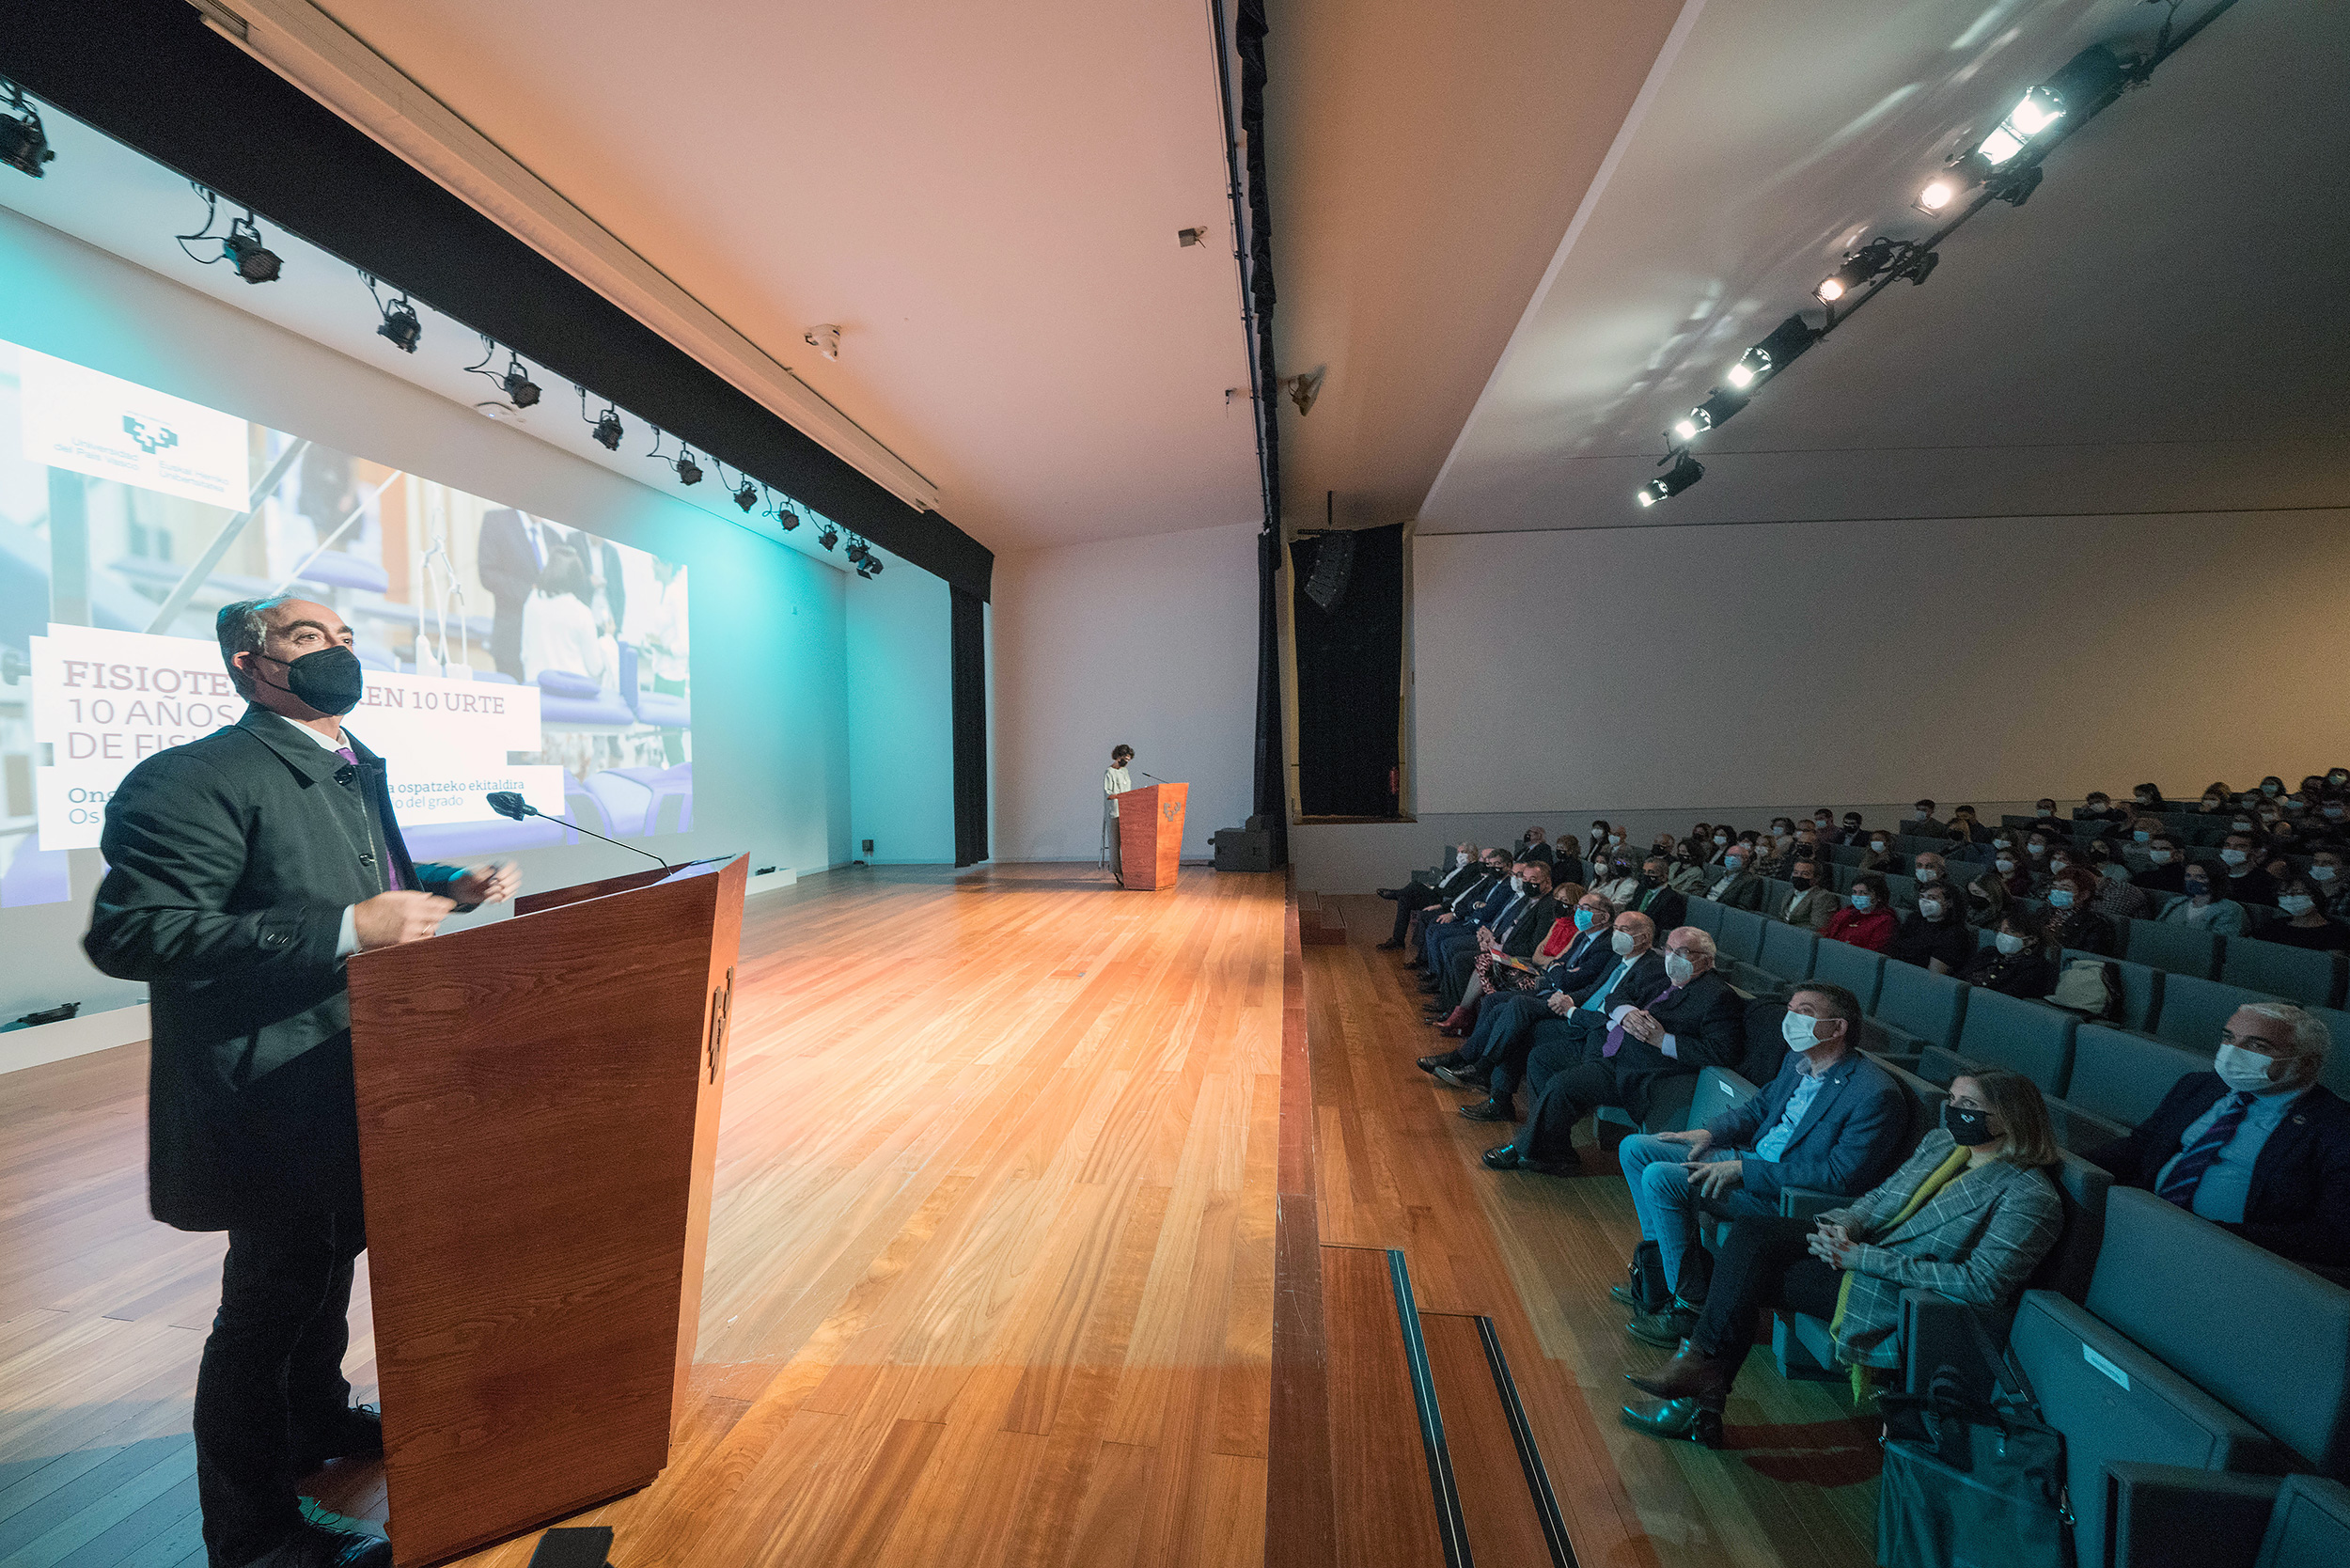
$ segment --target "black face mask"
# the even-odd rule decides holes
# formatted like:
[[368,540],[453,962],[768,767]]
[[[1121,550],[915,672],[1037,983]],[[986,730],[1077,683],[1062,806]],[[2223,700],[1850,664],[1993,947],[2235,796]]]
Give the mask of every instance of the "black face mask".
[[1792,886],[1798,891],[1809,890],[1812,885],[1812,878],[1801,876],[1791,876],[1789,880]]
[[1942,1124],[1959,1145],[1971,1148],[1989,1142],[1996,1135],[1989,1130],[1990,1112],[1982,1110],[1962,1108],[1947,1101],[1943,1107]]
[[357,655],[348,646],[335,645],[307,653],[289,663],[258,654],[263,661],[284,664],[288,678],[280,687],[322,714],[342,715],[355,708],[364,697],[364,669]]

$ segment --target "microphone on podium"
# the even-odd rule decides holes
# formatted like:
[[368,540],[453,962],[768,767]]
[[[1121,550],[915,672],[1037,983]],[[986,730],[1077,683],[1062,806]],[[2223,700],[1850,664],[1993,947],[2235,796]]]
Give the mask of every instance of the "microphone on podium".
[[[526,803],[522,795],[515,792],[491,792],[486,794],[487,803],[498,814],[518,821],[534,816],[545,818],[546,814]],[[568,823],[576,831],[654,859],[666,870],[670,864],[656,854],[598,834],[573,823]]]
[[1139,776],[1150,779],[1153,782],[1167,782],[1139,770],[1136,770]]

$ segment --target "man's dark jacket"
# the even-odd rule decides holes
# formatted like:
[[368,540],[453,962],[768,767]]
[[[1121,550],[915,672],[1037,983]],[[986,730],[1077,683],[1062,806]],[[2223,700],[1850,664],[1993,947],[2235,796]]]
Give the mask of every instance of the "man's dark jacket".
[[[149,758],[130,772],[108,803],[101,844],[109,870],[99,889],[84,949],[101,972],[150,985],[149,1188],[154,1216],[183,1231],[220,1231],[358,1204],[360,1186],[348,998],[337,946],[343,910],[385,889],[381,862],[385,851],[409,886],[444,893],[461,868],[413,864],[392,819],[382,760],[345,731],[361,765],[352,770],[290,721],[255,706],[234,726]],[[386,830],[371,834],[370,793]]]
[[1799,1054],[1790,1051],[1776,1077],[1758,1093],[1704,1124],[1716,1149],[1736,1150],[1743,1159],[1740,1187],[1766,1203],[1776,1203],[1783,1187],[1812,1188],[1849,1198],[1869,1190],[1892,1172],[1907,1151],[1910,1112],[1899,1085],[1885,1069],[1856,1050],[1828,1070],[1788,1145],[1776,1163],[1754,1156],[1755,1144],[1778,1126],[1807,1074]]
[[[2335,1272],[2350,1266],[2350,1105],[2321,1085],[2310,1088],[2293,1105],[2264,1143],[2252,1171],[2242,1222],[2225,1227],[2259,1246],[2296,1262]],[[2127,1185],[2154,1191],[2163,1166],[2180,1152],[2185,1131],[2229,1091],[2216,1073],[2197,1072],[2181,1076],[2155,1109],[2127,1136],[2082,1155]]]
[[[1736,1067],[1745,1050],[1745,1000],[1718,973],[1710,970],[1696,976],[1669,1000],[1652,1000],[1667,984],[1660,964],[1655,980],[1640,987],[1620,986],[1607,998],[1607,1011],[1627,1002],[1647,1010],[1674,1040],[1675,1056],[1668,1058],[1657,1046],[1625,1036],[1613,1060],[1617,1087],[1626,1108],[1644,1121],[1651,1088],[1663,1077],[1697,1073],[1708,1066]],[[1586,1060],[1602,1060],[1606,1030],[1593,1026],[1587,1033]]]

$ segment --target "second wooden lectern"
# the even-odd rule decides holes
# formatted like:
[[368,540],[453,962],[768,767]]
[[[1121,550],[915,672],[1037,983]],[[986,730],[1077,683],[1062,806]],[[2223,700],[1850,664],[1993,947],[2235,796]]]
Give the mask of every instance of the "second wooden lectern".
[[746,871],[742,858],[634,874],[519,900],[516,917],[425,941],[353,955],[349,965],[352,1043],[393,1554],[400,1568],[436,1562],[647,1484],[665,1467],[696,1344],[727,1039]]
[[1164,783],[1116,794],[1123,887],[1132,890],[1158,890],[1173,886],[1177,880],[1187,792],[1186,783]]

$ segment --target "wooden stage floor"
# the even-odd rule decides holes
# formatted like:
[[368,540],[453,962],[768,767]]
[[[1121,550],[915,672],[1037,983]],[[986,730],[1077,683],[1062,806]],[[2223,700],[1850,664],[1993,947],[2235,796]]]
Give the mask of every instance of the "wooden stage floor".
[[[1403,1251],[1423,1317],[1490,1316],[1509,1358],[1584,1565],[1867,1562],[1874,1436],[1825,1388],[1782,1385],[1757,1361],[1731,1412],[1735,1452],[1652,1444],[1613,1425],[1620,1372],[1655,1357],[1622,1336],[1605,1295],[1631,1245],[1630,1206],[1620,1178],[1494,1177],[1475,1158],[1496,1136],[1452,1115],[1457,1098],[1410,1067],[1427,1034],[1362,902],[1350,946],[1296,948],[1280,877],[1187,870],[1171,895],[1118,894],[1086,867],[1000,867],[961,874],[932,867],[832,873],[753,901],[746,913],[697,1369],[672,1463],[653,1485],[572,1521],[614,1526],[613,1565],[1023,1565],[1440,1563],[1434,1541],[1338,1519],[1319,1483],[1359,1450],[1345,1361],[1320,1362],[1320,1333],[1284,1339],[1281,1409],[1275,1396],[1277,1199],[1293,1330],[1298,1263],[1366,1247]],[[145,1214],[143,1045],[0,1076],[0,1568],[191,1568],[200,1564],[188,1417],[197,1355],[216,1295],[222,1238],[169,1231]],[[328,1506],[381,1520],[381,1472],[347,1463],[319,1478]],[[360,1399],[374,1393],[362,1266],[350,1369]],[[1393,1490],[1424,1505],[1430,1479],[1411,1436]],[[534,1536],[462,1560],[522,1568]],[[1351,1300],[1344,1266],[1326,1273],[1330,1312]]]

